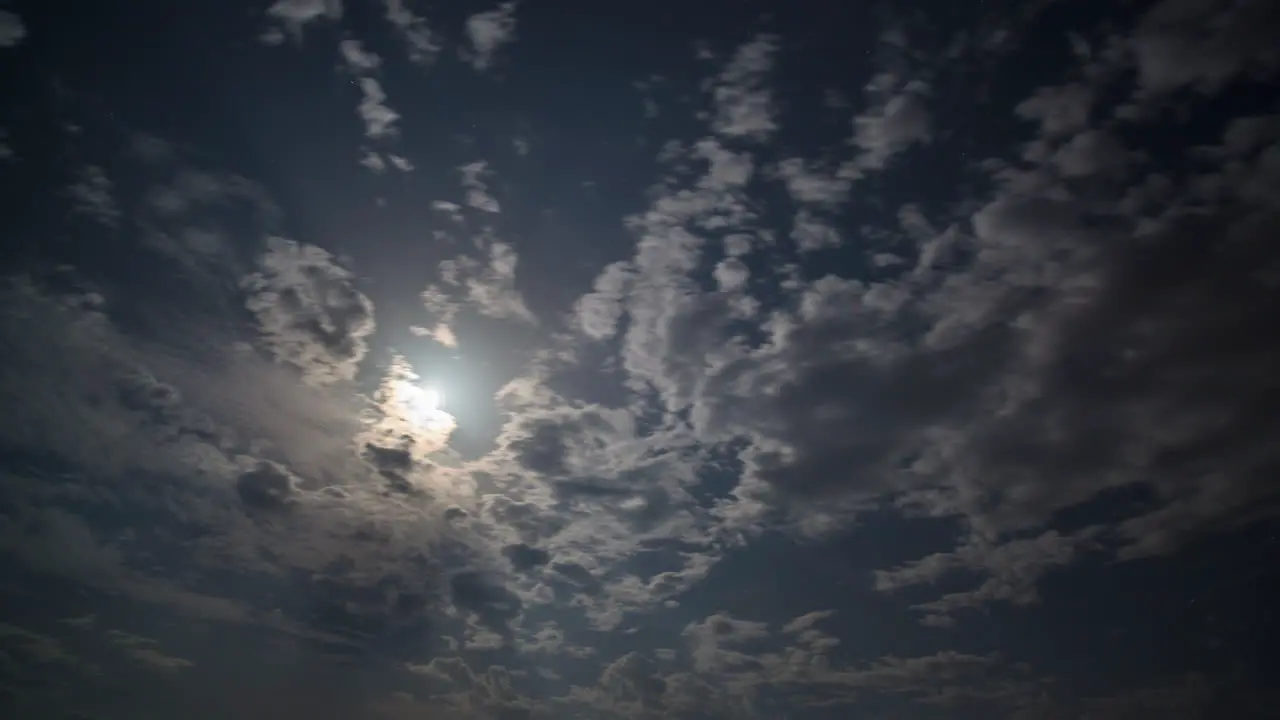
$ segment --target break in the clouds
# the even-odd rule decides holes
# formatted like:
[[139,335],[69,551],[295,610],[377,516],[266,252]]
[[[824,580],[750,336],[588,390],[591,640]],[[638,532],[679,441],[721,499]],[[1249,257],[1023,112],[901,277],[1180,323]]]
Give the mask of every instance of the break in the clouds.
[[[1272,3],[1163,0],[1086,11],[1067,2],[991,2],[973,10],[776,7],[764,18],[695,3],[670,16],[649,7],[288,1],[195,8],[200,38],[124,6],[108,37],[31,16],[33,46],[15,13],[0,13],[0,39],[25,79],[5,112],[5,216],[12,224],[0,297],[0,473],[0,707],[16,716],[126,716],[196,707],[209,717],[732,719],[1267,717],[1271,716],[1277,438],[1280,149]],[[147,40],[176,31],[183,47],[241,49],[208,66]],[[164,104],[175,79],[212,103]]]

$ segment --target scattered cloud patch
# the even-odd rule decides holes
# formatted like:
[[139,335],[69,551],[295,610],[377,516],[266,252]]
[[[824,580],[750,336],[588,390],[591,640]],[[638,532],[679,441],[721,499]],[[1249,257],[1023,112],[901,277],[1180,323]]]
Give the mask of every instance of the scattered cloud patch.
[[430,28],[425,18],[415,13],[404,0],[383,0],[385,8],[385,18],[401,38],[411,61],[419,65],[430,63],[441,50],[438,37]]
[[457,168],[462,176],[462,184],[466,192],[466,205],[474,209],[489,213],[498,213],[501,209],[499,203],[488,191],[488,185],[485,180],[491,173],[486,161],[476,161]]
[[358,107],[358,113],[364,123],[365,136],[371,139],[380,139],[396,135],[398,131],[395,126],[400,118],[399,114],[385,103],[387,97],[378,80],[368,77],[361,77],[359,82],[362,98]]
[[871,108],[853,119],[854,132],[851,143],[861,151],[846,172],[856,178],[861,173],[884,169],[892,158],[914,145],[928,143],[934,135],[934,121],[927,103],[928,86],[916,80],[899,87],[892,76],[883,76],[876,79],[869,88],[873,96],[880,95],[885,97],[875,102]]
[[27,35],[27,29],[20,16],[9,10],[0,10],[0,48],[11,48],[19,46]]
[[481,71],[489,69],[493,64],[500,48],[514,41],[516,37],[516,21],[515,14],[517,2],[504,2],[496,9],[475,14],[467,19],[465,25],[467,36],[471,44],[469,60],[474,70]]

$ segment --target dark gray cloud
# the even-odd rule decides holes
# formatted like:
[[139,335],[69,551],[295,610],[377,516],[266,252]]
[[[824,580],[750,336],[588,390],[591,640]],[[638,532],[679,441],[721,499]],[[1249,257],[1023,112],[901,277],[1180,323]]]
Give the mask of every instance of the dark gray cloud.
[[261,509],[279,510],[288,506],[292,496],[298,489],[299,480],[278,464],[262,461],[256,467],[241,474],[236,483],[236,489],[242,501],[249,507]]
[[511,563],[513,568],[519,571],[525,571],[548,564],[552,557],[546,550],[521,543],[504,547],[502,551]]
[[454,575],[450,581],[451,595],[454,605],[463,610],[473,613],[481,624],[504,637],[509,637],[512,632],[511,623],[520,615],[523,605],[521,598],[510,590],[498,579],[477,571],[466,571]]

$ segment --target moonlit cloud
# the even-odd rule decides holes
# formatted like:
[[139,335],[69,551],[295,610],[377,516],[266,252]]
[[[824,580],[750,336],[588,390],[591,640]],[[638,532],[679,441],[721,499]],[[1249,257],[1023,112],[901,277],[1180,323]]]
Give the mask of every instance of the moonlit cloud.
[[367,349],[366,338],[374,331],[373,304],[354,287],[352,274],[333,263],[331,256],[319,248],[280,238],[271,238],[266,252],[259,260],[259,271],[245,278],[244,285],[249,294],[245,306],[258,317],[265,344],[277,358],[295,366],[307,377],[323,383],[352,378]]

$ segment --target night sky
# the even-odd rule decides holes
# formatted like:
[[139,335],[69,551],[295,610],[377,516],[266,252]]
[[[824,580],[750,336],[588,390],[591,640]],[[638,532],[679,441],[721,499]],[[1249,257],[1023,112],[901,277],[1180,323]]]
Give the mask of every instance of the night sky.
[[1280,117],[1280,5],[1271,0],[893,2],[293,0],[0,2],[0,717],[68,719],[1095,720],[1280,718]]

